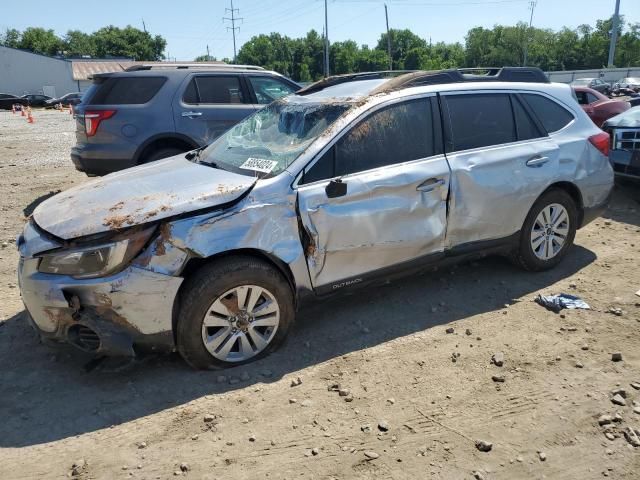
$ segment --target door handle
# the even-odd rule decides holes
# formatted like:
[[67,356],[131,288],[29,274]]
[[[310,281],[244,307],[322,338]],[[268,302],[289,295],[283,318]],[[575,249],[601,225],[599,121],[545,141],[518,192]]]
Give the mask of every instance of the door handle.
[[188,112],[182,112],[181,116],[184,117],[188,117],[190,118],[202,116],[202,112],[186,111]]
[[422,192],[429,192],[434,190],[444,185],[446,180],[442,179],[430,178],[421,184],[416,187],[416,190]]
[[526,166],[531,167],[537,167],[541,166],[549,161],[549,158],[544,156],[536,156],[531,158],[526,162]]

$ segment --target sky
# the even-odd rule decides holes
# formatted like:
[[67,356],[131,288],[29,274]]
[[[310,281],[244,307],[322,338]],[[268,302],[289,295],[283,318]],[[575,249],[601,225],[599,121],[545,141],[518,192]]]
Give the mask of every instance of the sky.
[[[162,35],[167,41],[166,56],[188,62],[205,53],[209,44],[210,55],[220,58],[233,58],[233,39],[229,22],[222,19],[231,16],[229,0],[109,0],[102,2],[59,0],[3,0],[0,18],[0,30],[15,28],[22,30],[30,26],[36,26],[53,29],[61,37],[70,28],[90,32],[107,25],[143,27],[143,20],[149,33]],[[531,13],[529,0],[386,0],[390,28],[407,28],[424,38],[436,42],[464,42],[465,33],[471,28],[478,26],[490,28],[496,24],[512,25],[520,21],[528,21]],[[324,0],[232,0],[239,29],[236,35],[237,49],[253,36],[263,33],[277,32],[294,38],[303,36],[312,28],[321,33],[324,25]],[[385,29],[384,0],[328,0],[329,41],[353,40],[360,44],[375,46],[380,35]],[[566,26],[573,28],[581,24],[595,24],[596,19],[603,19],[613,14],[616,0],[538,0],[534,10],[533,23],[536,27],[556,29]],[[620,12],[631,23],[640,22],[640,0],[621,0]]]

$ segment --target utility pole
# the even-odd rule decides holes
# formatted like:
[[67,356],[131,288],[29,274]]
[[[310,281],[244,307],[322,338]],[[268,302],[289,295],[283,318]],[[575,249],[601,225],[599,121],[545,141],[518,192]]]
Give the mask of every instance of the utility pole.
[[617,40],[619,19],[619,12],[620,0],[616,0],[615,11],[612,21],[612,28],[610,44],[608,58],[608,68],[614,68],[614,60],[616,44]]
[[223,17],[223,23],[225,20],[231,22],[231,27],[227,27],[227,31],[231,30],[233,35],[234,60],[235,64],[237,56],[236,43],[236,30],[239,31],[240,27],[235,26],[236,21],[243,21],[243,18],[237,17],[235,16],[237,11],[239,14],[239,9],[235,9],[233,5],[233,0],[230,0],[230,4],[231,8],[225,8],[225,13],[230,11],[231,17]]
[[147,33],[146,26],[143,18],[142,17],[142,21],[143,29],[144,33]]
[[391,41],[389,29],[388,10],[386,2],[384,5],[385,9],[386,28],[387,36],[387,48],[389,60],[389,71],[393,70],[392,58],[391,53]]
[[529,7],[531,11],[530,18],[529,26],[526,32],[525,37],[525,46],[524,53],[523,66],[527,65],[528,54],[529,38],[529,33],[532,27],[532,23],[534,11],[538,0],[531,0],[529,3]]
[[210,61],[210,57],[209,46],[207,43],[206,47],[207,53],[207,60],[208,62]]
[[325,35],[325,77],[330,76],[329,57],[329,51],[328,28],[328,19],[327,0],[324,1],[325,13],[325,29],[324,27]]

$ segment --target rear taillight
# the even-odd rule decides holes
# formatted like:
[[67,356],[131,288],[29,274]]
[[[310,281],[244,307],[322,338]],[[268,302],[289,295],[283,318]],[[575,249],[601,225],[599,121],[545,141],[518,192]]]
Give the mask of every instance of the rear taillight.
[[104,120],[111,118],[116,112],[116,110],[99,110],[95,111],[87,110],[84,114],[86,136],[90,137],[95,135],[100,124]]
[[603,155],[608,156],[609,152],[610,142],[610,136],[607,132],[602,132],[595,135],[590,136],[589,139],[590,143],[600,151]]

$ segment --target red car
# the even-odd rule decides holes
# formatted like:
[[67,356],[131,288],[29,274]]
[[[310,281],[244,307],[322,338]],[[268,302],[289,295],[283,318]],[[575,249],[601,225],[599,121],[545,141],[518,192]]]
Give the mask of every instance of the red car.
[[600,128],[606,120],[623,112],[630,108],[629,102],[625,101],[611,99],[597,91],[587,87],[580,87],[574,86],[573,89],[578,102],[582,108],[596,125]]

